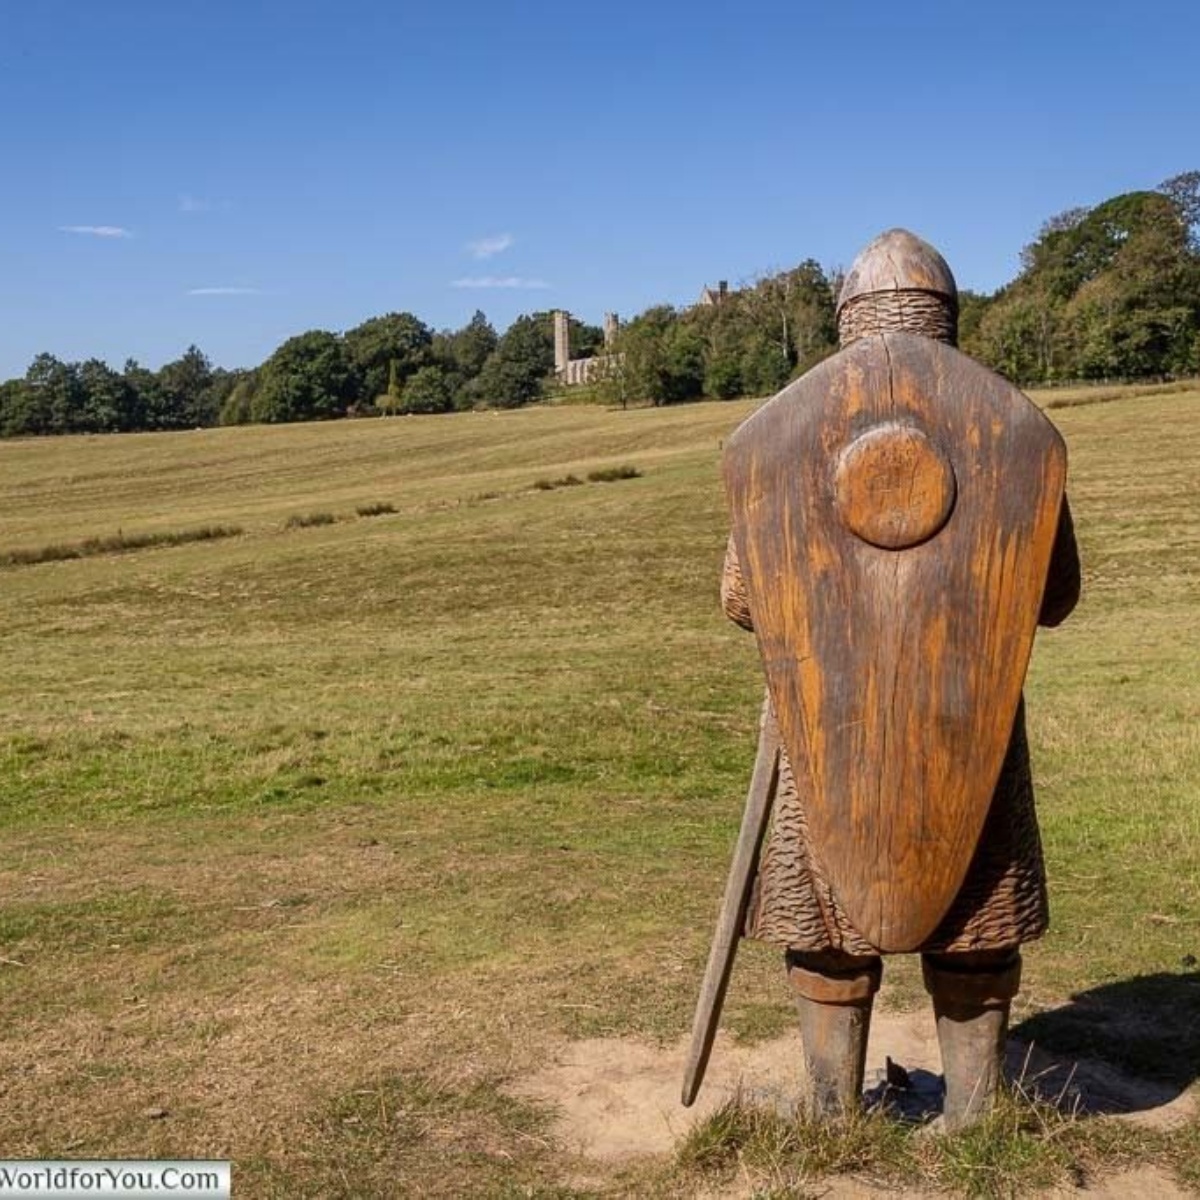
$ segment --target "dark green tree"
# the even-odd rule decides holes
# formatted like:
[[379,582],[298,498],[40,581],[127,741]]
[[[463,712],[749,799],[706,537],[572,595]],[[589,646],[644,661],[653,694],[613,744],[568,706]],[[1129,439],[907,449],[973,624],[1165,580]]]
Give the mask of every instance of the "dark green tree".
[[236,376],[232,387],[222,401],[219,413],[219,423],[224,426],[245,424],[252,421],[253,400],[257,385],[257,372],[253,371],[230,372],[230,376]]
[[378,397],[386,394],[390,378],[395,378],[400,385],[417,370],[429,362],[432,333],[425,324],[410,312],[397,312],[370,319],[346,332],[344,340],[349,362],[357,376],[358,398],[361,404],[372,407]]
[[604,352],[604,333],[602,327],[571,319],[568,331],[568,348],[571,359],[585,359],[594,357]]
[[739,340],[731,337],[719,338],[709,347],[705,357],[705,370],[703,382],[703,393],[715,399],[730,399],[742,395],[744,388],[742,370],[742,347]]
[[481,310],[476,310],[469,322],[459,330],[447,335],[448,355],[455,371],[467,380],[479,375],[488,358],[497,348],[499,341],[498,335]]
[[717,399],[730,399],[743,393],[741,362],[750,314],[740,295],[733,293],[720,306],[697,306],[678,317],[701,338],[704,369],[702,388],[705,395]]
[[130,385],[122,376],[97,359],[88,359],[79,368],[79,380],[83,395],[79,427],[88,432],[111,432],[135,428],[136,410]]
[[482,400],[478,388],[478,379],[488,358],[497,348],[500,339],[482,312],[477,310],[469,322],[459,330],[442,332],[435,335],[430,351],[432,359],[441,369],[452,396],[453,407],[462,410],[469,409]]
[[26,432],[51,434],[60,434],[74,432],[80,429],[84,395],[79,376],[78,364],[63,362],[47,352],[37,355],[26,372],[25,383],[30,395],[29,411],[33,426]]
[[240,382],[249,372],[239,369],[228,370],[218,367],[212,369],[210,385],[205,394],[203,402],[205,409],[212,414],[207,424],[223,424],[221,414],[229,397]]
[[1135,378],[1175,374],[1195,369],[1195,345],[1200,326],[1200,259],[1191,241],[1185,197],[1146,191],[1117,196],[1089,210],[1075,209],[1045,222],[1036,240],[1022,252],[1022,273],[989,302],[973,328],[964,327],[961,340],[964,348],[1021,384],[1076,378]]
[[168,400],[160,385],[157,374],[143,367],[133,358],[125,360],[122,376],[129,388],[129,429],[148,430],[164,428],[163,421],[167,419]]
[[683,316],[670,306],[658,305],[647,310],[626,324],[618,335],[617,350],[622,355],[625,392],[632,400],[649,400],[655,407],[699,398],[704,393],[707,350],[705,332],[713,318],[697,309]]
[[617,348],[623,359],[624,383],[627,395],[635,401],[647,400],[656,406],[669,402],[668,397],[671,391],[666,351],[667,335],[679,319],[675,309],[668,305],[658,305],[646,310],[625,324],[618,335]]
[[835,309],[836,291],[833,282],[814,259],[807,259],[788,274],[787,297],[790,349],[787,354],[793,374],[806,371],[836,350],[838,343]]
[[704,394],[705,363],[705,345],[699,332],[690,322],[676,321],[667,329],[664,339],[664,367],[662,404],[670,404],[697,399]]
[[966,347],[975,343],[982,320],[993,300],[993,297],[967,289],[960,289],[958,296],[959,313],[958,318],[958,337],[960,346]]
[[251,416],[256,421],[275,423],[328,419],[345,415],[357,395],[357,376],[342,339],[330,332],[317,330],[296,336],[283,343],[260,369],[258,385],[251,401]]
[[436,364],[420,368],[406,381],[400,394],[399,412],[410,414],[428,414],[449,412],[453,407],[453,396],[451,384],[443,368]]
[[24,380],[13,379],[0,384],[0,436],[7,437],[23,436],[45,431],[37,427],[39,423],[35,395]]
[[195,345],[191,345],[180,358],[164,365],[157,374],[162,403],[157,428],[197,428],[215,424],[219,413],[219,402],[213,390],[214,378],[210,362]]
[[543,383],[553,370],[554,360],[552,326],[548,313],[519,316],[500,339],[495,351],[488,357],[476,382],[476,392],[482,403],[492,407],[511,408],[527,404],[540,397]]
[[1171,200],[1188,230],[1193,250],[1200,250],[1200,171],[1188,171],[1164,181],[1157,190],[1161,192]]
[[779,339],[759,329],[751,333],[743,343],[740,364],[740,374],[744,394],[762,396],[774,394],[785,385],[791,373],[792,365]]

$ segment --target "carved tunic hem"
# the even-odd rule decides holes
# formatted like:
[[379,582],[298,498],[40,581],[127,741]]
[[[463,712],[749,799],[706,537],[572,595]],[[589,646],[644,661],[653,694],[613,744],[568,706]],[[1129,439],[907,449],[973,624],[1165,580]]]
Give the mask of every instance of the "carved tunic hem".
[[[919,949],[923,952],[960,952],[1006,949],[1043,936],[1048,926],[1048,904],[1042,851],[1036,817],[1023,703],[1018,706],[1008,747],[976,851],[957,896],[931,937]],[[763,845],[744,930],[746,936],[786,949],[809,952],[834,949],[856,956],[878,952],[851,923],[827,880],[809,834],[806,815],[788,756],[783,750],[771,824]],[[727,552],[720,593],[726,614],[745,629],[753,626],[739,564],[731,541]],[[1070,579],[1064,585],[1052,568],[1050,593],[1071,593]],[[1071,555],[1061,555],[1067,562],[1066,576],[1079,573],[1068,525]],[[1078,590],[1076,581],[1073,594],[1058,602],[1069,611]]]

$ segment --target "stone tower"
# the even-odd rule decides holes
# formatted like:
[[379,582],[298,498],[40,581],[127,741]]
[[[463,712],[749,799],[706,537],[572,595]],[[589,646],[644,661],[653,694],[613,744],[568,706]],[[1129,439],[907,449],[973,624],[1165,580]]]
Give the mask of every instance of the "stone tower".
[[563,310],[554,310],[554,338],[555,372],[560,376],[565,376],[570,358],[569,343],[569,314]]
[[603,328],[604,334],[604,345],[607,350],[611,350],[614,344],[619,327],[619,319],[617,314],[612,312],[606,312],[604,316]]

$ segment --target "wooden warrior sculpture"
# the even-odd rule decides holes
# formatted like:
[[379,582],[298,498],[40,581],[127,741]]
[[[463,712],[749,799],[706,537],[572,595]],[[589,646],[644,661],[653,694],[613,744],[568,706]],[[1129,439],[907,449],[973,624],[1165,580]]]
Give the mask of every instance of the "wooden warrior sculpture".
[[843,1111],[859,1103],[870,1014],[885,953],[920,952],[935,1013],[946,1086],[944,1124],[959,1128],[988,1111],[1000,1076],[1010,1003],[1020,983],[1020,944],[1044,933],[1047,901],[1023,713],[1022,687],[1036,626],[1061,623],[1079,598],[1079,565],[1064,489],[1066,448],[1050,422],[1016,388],[956,350],[957,292],[949,267],[931,245],[895,229],[867,246],[846,277],[836,308],[841,350],[763,405],[728,440],[723,465],[733,521],[721,590],[727,616],[756,635],[767,681],[758,760],[696,1018],[683,1100],[693,1102],[706,1066],[738,936],[750,936],[782,948],[798,1005],[811,1105],[820,1113]]

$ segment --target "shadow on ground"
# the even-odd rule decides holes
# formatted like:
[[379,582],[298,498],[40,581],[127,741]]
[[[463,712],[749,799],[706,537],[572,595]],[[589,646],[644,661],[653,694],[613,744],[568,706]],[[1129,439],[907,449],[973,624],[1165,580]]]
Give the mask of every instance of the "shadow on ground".
[[1082,1111],[1101,1113],[1139,1112],[1164,1106],[1184,1093],[1200,1076],[1200,971],[1144,975],[1106,984],[1076,994],[1068,1004],[1030,1017],[1013,1027],[1009,1068],[1018,1077],[1033,1081],[1039,1094],[1053,1096],[1056,1091],[1077,1102]]

